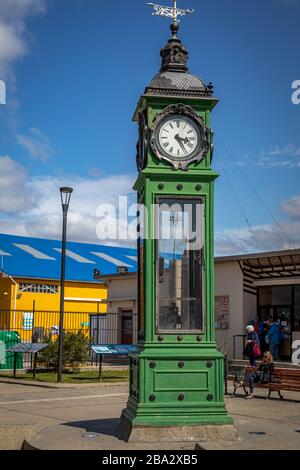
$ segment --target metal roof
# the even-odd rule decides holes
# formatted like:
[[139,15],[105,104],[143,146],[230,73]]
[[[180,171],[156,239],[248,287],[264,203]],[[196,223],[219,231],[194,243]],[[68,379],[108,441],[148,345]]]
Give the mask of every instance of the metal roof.
[[290,250],[272,251],[268,252],[252,253],[224,256],[217,257],[216,256],[215,261],[219,262],[230,261],[240,261],[245,260],[260,259],[265,258],[280,257],[284,256],[289,257],[290,255],[295,256],[300,256],[300,249],[288,249]]
[[295,250],[294,254],[290,252],[287,253],[265,254],[259,257],[241,260],[239,262],[244,273],[253,279],[287,278],[296,277],[300,277],[300,252]]
[[[12,235],[0,234],[0,271],[3,271],[13,277],[55,280],[60,279],[61,261],[61,241],[37,238],[24,237]],[[66,279],[74,281],[94,282],[93,271],[95,269],[99,270],[101,274],[107,275],[117,273],[118,266],[124,266],[128,268],[128,272],[137,272],[137,249],[103,245],[73,242],[67,242],[66,273]]]
[[300,249],[295,249],[293,250],[286,250],[270,252],[221,257],[215,258],[215,262],[237,261],[245,275],[253,279],[270,279],[296,277],[300,277]]

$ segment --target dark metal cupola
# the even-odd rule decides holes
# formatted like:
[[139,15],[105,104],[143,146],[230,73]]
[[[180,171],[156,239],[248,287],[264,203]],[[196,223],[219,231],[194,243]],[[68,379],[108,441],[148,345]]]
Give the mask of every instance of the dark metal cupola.
[[179,23],[174,21],[171,25],[172,37],[168,42],[164,48],[162,48],[160,54],[162,58],[162,63],[161,67],[160,72],[170,71],[183,72],[188,72],[188,51],[181,41],[177,36],[177,33],[179,29]]
[[146,87],[145,94],[150,95],[179,96],[204,97],[212,97],[214,89],[212,83],[206,85],[203,80],[190,72],[188,65],[189,52],[177,35],[180,26],[179,21],[174,19],[170,27],[172,33],[172,37],[168,41],[166,45],[161,49],[160,53],[162,61],[160,71],[152,80],[149,87]]

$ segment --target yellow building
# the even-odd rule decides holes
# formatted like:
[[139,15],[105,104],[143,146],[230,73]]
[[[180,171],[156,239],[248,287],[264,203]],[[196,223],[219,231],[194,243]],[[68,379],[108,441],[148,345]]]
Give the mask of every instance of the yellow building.
[[[30,340],[33,330],[38,331],[40,336],[51,332],[55,334],[59,323],[60,295],[60,287],[59,283],[52,280],[38,279],[18,278],[6,277],[5,272],[1,277],[0,288],[1,301],[0,329],[14,330],[19,332],[23,340]],[[64,329],[70,331],[76,331],[81,330],[88,331],[90,323],[90,316],[94,314],[106,313],[106,299],[107,291],[106,286],[98,283],[76,282],[67,281],[65,287],[65,298],[64,307],[65,311],[64,324]]]
[[[1,261],[0,278],[0,330],[13,330],[19,332],[23,341],[31,341],[35,334],[39,339],[46,335],[57,335],[59,322],[60,298],[60,268],[61,258],[59,241],[19,237],[0,234],[0,257]],[[120,267],[136,271],[135,251],[121,248],[70,242],[67,247],[66,277],[64,303],[64,330],[69,331],[83,331],[92,336],[93,319],[98,315],[107,313],[107,285],[94,279],[95,270],[105,274],[114,273]]]

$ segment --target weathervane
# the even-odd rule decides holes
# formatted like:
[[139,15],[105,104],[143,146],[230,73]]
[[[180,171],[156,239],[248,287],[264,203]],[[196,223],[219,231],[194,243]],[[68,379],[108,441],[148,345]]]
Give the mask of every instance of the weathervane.
[[181,16],[185,16],[185,15],[194,13],[194,10],[185,9],[181,9],[177,8],[177,0],[173,0],[174,2],[174,7],[164,6],[152,3],[148,3],[146,4],[152,7],[153,7],[155,11],[152,15],[157,16],[162,16],[169,17],[173,19],[174,23],[178,23],[179,21],[178,17]]

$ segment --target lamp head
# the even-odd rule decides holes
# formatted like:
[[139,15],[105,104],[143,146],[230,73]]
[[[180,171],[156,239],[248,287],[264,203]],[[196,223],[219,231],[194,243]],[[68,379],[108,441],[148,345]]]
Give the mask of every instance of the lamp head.
[[64,209],[67,209],[69,205],[72,192],[73,192],[73,188],[67,187],[63,187],[61,188],[60,189],[61,199],[62,205]]

